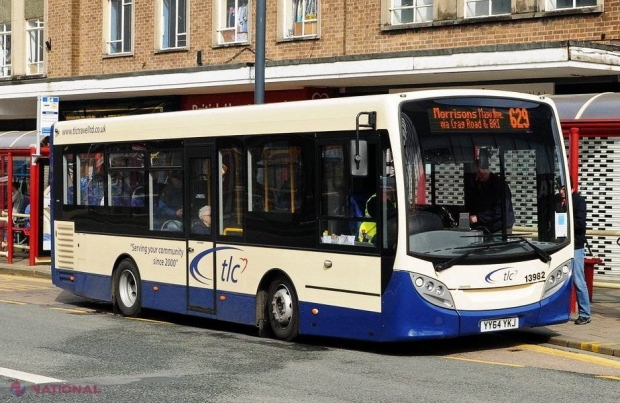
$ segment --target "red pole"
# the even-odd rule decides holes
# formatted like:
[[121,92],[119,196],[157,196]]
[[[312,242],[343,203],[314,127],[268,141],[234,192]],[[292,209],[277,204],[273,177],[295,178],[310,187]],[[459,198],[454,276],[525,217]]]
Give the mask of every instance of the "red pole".
[[9,151],[8,156],[7,179],[7,214],[8,218],[7,223],[7,234],[6,238],[7,244],[7,263],[12,264],[14,250],[13,217],[13,203],[12,199],[13,195],[13,155]]
[[[571,191],[578,191],[578,178],[579,156],[580,131],[578,127],[571,127],[569,131],[569,168],[571,180]],[[571,292],[570,313],[576,313],[576,295],[574,285]]]
[[580,131],[578,127],[571,127],[569,133],[569,164],[570,176],[572,180],[572,186],[574,186],[574,190],[578,190],[578,177],[579,155]]

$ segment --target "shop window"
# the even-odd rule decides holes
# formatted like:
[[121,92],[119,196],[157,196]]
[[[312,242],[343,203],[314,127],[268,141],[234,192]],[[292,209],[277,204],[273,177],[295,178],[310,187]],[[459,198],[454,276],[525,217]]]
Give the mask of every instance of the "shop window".
[[0,23],[0,77],[11,77],[11,23]]
[[106,19],[109,25],[109,35],[107,43],[108,47],[107,52],[112,55],[116,54],[129,53],[132,51],[133,10],[133,0],[109,0],[109,4],[106,10],[108,14]]
[[511,13],[511,0],[465,0],[465,17],[469,18],[491,16]]
[[161,49],[168,49],[183,48],[187,46],[187,25],[188,17],[187,0],[161,0],[161,25],[162,30],[161,34],[162,40],[161,45]]
[[44,44],[44,23],[42,19],[27,20],[27,74],[30,75],[44,74],[44,63],[43,58],[44,54],[43,50]]
[[316,37],[319,33],[319,0],[282,0],[283,20],[284,34],[282,35],[286,38],[311,37]]
[[548,11],[575,8],[597,6],[597,0],[547,0],[547,5],[546,10]]
[[249,42],[249,26],[251,15],[251,10],[252,4],[245,0],[216,0],[217,16],[216,26],[218,27],[217,32],[217,44],[224,44],[245,43]]
[[390,10],[391,25],[396,25],[418,23],[431,22],[433,19],[433,0],[391,0],[392,2]]

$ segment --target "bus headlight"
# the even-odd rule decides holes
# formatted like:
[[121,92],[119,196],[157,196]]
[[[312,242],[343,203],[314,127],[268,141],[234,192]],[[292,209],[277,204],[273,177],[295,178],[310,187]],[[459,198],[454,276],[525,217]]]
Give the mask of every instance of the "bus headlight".
[[572,270],[572,260],[568,260],[570,261],[565,262],[550,272],[547,278],[545,283],[545,287],[543,292],[542,299],[546,298],[552,295],[558,291],[564,283],[570,279]]
[[415,273],[410,273],[410,277],[415,290],[428,302],[439,307],[450,309],[454,309],[454,303],[451,294],[446,286],[438,280],[429,278]]

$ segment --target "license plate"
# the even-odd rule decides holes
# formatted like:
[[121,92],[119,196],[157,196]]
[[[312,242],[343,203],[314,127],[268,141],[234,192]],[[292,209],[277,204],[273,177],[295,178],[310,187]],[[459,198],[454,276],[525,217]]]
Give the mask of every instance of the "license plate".
[[519,327],[519,317],[510,317],[512,318],[507,318],[488,320],[484,320],[480,322],[480,331],[483,332],[497,331],[509,329],[515,329]]

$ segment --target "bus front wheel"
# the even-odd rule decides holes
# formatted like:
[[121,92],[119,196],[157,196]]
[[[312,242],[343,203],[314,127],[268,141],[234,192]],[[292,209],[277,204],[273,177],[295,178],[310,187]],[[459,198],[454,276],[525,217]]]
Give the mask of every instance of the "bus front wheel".
[[137,316],[141,309],[141,283],[139,273],[134,263],[129,260],[123,260],[115,273],[115,301],[122,314],[129,316]]
[[290,281],[283,277],[279,277],[270,284],[268,296],[268,305],[267,307],[270,327],[275,337],[279,339],[289,341],[294,339],[298,334],[298,300],[294,289]]

